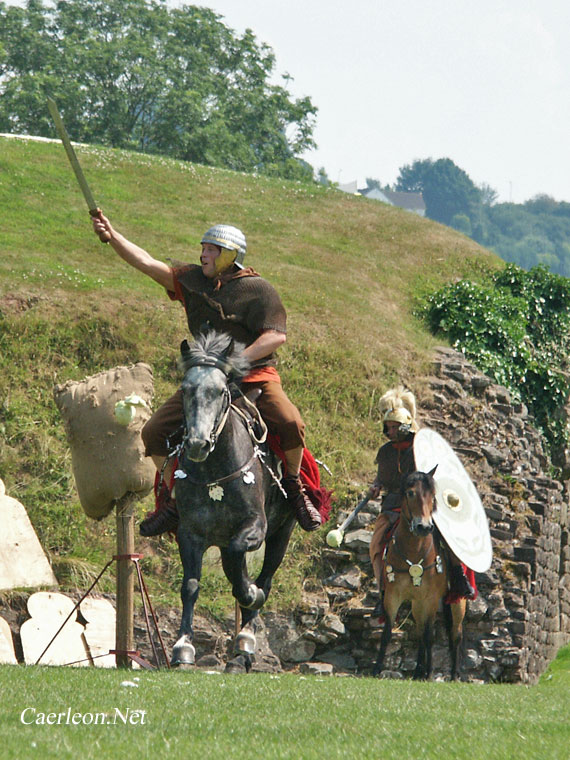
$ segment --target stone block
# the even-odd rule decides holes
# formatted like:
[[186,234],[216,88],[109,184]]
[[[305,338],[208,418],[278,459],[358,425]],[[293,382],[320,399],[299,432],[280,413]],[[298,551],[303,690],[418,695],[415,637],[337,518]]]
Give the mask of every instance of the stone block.
[[514,548],[514,557],[516,561],[532,563],[536,562],[536,548],[531,546],[519,546]]
[[17,588],[35,588],[43,586],[58,586],[57,580],[40,543],[24,506],[18,501],[5,493],[4,483],[0,479],[0,519],[2,527],[0,534],[0,590],[9,590]]
[[333,665],[328,663],[312,662],[304,662],[299,666],[300,673],[305,675],[328,676],[333,675]]

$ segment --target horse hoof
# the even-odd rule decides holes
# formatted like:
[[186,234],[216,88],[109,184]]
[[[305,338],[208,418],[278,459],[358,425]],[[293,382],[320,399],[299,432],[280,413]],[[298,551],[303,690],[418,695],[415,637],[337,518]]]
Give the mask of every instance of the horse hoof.
[[249,603],[240,604],[245,608],[253,610],[257,610],[261,608],[264,604],[266,600],[263,590],[253,585],[249,587],[254,599]]
[[251,655],[255,653],[256,642],[256,638],[254,634],[248,631],[242,630],[238,635],[235,642],[236,654],[246,654]]
[[193,666],[195,663],[195,647],[183,637],[173,646],[171,661],[171,666],[175,667],[184,666]]

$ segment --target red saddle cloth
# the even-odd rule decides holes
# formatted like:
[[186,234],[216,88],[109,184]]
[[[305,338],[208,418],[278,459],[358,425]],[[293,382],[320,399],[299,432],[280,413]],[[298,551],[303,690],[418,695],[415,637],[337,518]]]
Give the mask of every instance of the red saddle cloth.
[[[386,532],[380,548],[380,553],[383,565],[382,569],[383,575],[385,572],[385,559],[387,547],[392,537],[399,522],[399,518]],[[474,595],[472,601],[477,598],[478,594],[474,571],[463,563],[461,563],[464,572],[468,581],[474,590]],[[443,601],[447,604],[455,604],[461,601],[462,597],[456,593],[449,592]]]
[[[310,451],[304,448],[300,471],[300,477],[307,495],[314,506],[319,512],[323,525],[329,518],[331,509],[332,491],[322,487],[320,483],[320,471],[317,463]],[[285,457],[280,445],[278,437],[270,433],[267,435],[267,441],[270,448],[277,457],[281,460],[283,467],[283,471],[286,475],[287,469],[287,465]]]

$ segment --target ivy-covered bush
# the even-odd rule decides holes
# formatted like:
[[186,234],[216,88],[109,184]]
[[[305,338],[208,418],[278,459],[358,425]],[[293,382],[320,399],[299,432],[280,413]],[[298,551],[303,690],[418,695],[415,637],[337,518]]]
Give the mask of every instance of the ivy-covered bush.
[[480,284],[463,280],[445,287],[428,297],[424,312],[432,332],[446,335],[454,347],[460,350],[480,369],[526,404],[549,443],[555,460],[557,452],[568,446],[570,429],[563,409],[570,392],[570,279],[550,273],[543,265],[526,271],[511,263],[503,270],[488,276],[487,280]]

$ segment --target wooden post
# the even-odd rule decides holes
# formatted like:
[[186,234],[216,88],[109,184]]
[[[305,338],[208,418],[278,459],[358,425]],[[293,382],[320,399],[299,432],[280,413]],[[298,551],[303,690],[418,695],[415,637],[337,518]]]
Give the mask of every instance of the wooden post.
[[[116,573],[116,652],[116,667],[131,668],[132,660],[124,653],[134,649],[134,625],[133,621],[134,609],[134,581],[135,567],[132,559],[128,558],[116,559],[117,564]],[[134,554],[134,505],[137,497],[132,494],[128,494],[116,503],[116,531],[117,555],[121,557]]]

